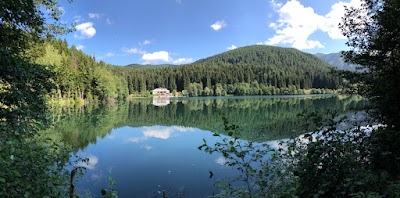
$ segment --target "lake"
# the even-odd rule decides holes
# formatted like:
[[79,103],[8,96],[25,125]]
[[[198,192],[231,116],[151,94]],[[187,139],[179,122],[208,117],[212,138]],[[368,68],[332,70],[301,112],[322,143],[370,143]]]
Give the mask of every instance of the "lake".
[[[342,113],[360,110],[364,107],[366,101],[354,96],[320,95],[307,96],[227,97],[184,98],[164,99],[138,99],[127,102],[104,106],[90,106],[73,109],[57,109],[52,112],[54,127],[44,132],[48,137],[72,147],[76,155],[89,159],[89,164],[77,164],[88,168],[85,173],[76,183],[78,193],[82,195],[88,192],[95,197],[100,195],[100,189],[108,187],[108,176],[112,177],[116,182],[116,189],[120,197],[163,197],[159,192],[165,191],[172,197],[206,197],[219,191],[213,184],[217,181],[238,174],[236,170],[223,164],[227,161],[219,153],[208,154],[198,149],[203,143],[203,139],[212,144],[221,138],[213,136],[214,132],[225,134],[222,117],[226,117],[229,122],[239,126],[242,139],[259,142],[272,141],[295,136],[307,129],[302,127],[302,123],[307,119],[298,115],[303,113],[330,109]],[[209,177],[212,170],[213,176]]]

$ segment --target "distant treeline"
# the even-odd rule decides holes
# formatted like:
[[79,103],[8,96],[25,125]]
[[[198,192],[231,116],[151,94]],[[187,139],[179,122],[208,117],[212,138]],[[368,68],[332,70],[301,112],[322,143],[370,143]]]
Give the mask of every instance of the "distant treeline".
[[313,56],[294,49],[290,49],[267,46],[254,46],[244,47],[201,60],[191,64],[178,66],[167,65],[155,66],[145,66],[135,65],[123,67],[110,65],[96,61],[95,57],[89,56],[74,47],[68,47],[66,41],[58,40],[46,41],[43,45],[33,47],[31,51],[32,55],[38,64],[46,65],[47,69],[56,74],[53,80],[57,88],[50,94],[49,100],[67,103],[94,101],[106,101],[124,98],[129,95],[136,96],[150,96],[150,91],[159,87],[167,88],[174,93],[181,92],[181,96],[221,96],[229,94],[234,95],[286,95],[332,93],[342,85],[341,79],[330,72],[330,66]]

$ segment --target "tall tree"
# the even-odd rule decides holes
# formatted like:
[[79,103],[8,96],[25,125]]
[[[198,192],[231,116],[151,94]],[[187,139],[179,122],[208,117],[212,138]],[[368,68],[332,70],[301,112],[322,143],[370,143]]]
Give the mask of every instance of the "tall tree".
[[351,63],[360,65],[363,70],[359,73],[354,75],[352,79],[361,82],[360,93],[369,98],[376,107],[378,114],[376,114],[381,121],[398,129],[400,128],[400,102],[399,98],[400,94],[400,19],[400,0],[364,0],[362,6],[357,8],[353,7],[348,8],[342,24],[340,26],[344,34],[349,40],[347,44],[351,49],[343,53],[345,59]]
[[56,0],[21,0],[11,1],[0,1],[0,129],[0,171],[0,197],[62,197],[66,195],[57,187],[65,185],[64,180],[59,178],[62,167],[64,156],[62,151],[51,152],[55,150],[38,145],[32,137],[36,134],[41,124],[45,119],[45,95],[53,88],[52,77],[52,72],[41,65],[33,63],[32,56],[37,56],[37,53],[29,53],[27,49],[37,44],[40,40],[51,37],[66,30],[58,21],[61,12]]

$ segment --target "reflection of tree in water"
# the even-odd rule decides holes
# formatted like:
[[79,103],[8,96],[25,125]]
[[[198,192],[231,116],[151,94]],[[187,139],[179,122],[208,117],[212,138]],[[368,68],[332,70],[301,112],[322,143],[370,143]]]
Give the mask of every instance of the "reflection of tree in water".
[[[302,130],[301,127],[304,118],[297,116],[301,113],[327,109],[335,110],[339,112],[343,112],[355,109],[362,109],[366,102],[357,97],[327,96],[312,97],[250,98],[216,99],[206,99],[202,100],[194,99],[189,99],[180,101],[172,99],[170,105],[159,107],[152,105],[152,100],[144,99],[133,100],[129,102],[117,104],[112,106],[94,107],[89,107],[82,109],[59,110],[58,113],[53,113],[53,117],[55,122],[55,127],[46,131],[46,136],[64,142],[69,145],[73,145],[76,151],[80,148],[84,148],[91,143],[96,143],[96,138],[106,136],[113,128],[117,128],[125,126],[130,126],[134,127],[159,125],[168,126],[179,126],[192,127],[215,132],[223,132],[223,124],[221,119],[223,114],[230,122],[240,126],[243,138],[255,141],[264,141],[274,139],[286,138]],[[62,118],[60,114],[68,114]]]

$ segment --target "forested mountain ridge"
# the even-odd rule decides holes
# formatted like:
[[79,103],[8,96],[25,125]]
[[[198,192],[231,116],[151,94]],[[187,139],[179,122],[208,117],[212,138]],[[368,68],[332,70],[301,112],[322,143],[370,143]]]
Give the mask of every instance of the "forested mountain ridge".
[[212,63],[241,64],[252,65],[275,66],[280,66],[289,67],[293,66],[305,68],[309,67],[313,67],[316,69],[328,69],[332,67],[332,66],[323,62],[316,58],[312,55],[298,50],[293,48],[285,48],[273,46],[259,45],[248,46],[242,47],[232,50],[215,55],[207,58],[201,59],[194,63]]
[[340,52],[336,53],[332,53],[326,54],[320,53],[314,54],[315,56],[324,61],[328,63],[332,66],[340,70],[343,70],[356,71],[356,69],[357,65],[351,64],[346,63],[342,57]]
[[73,47],[68,47],[67,41],[57,40],[51,40],[30,50],[37,64],[44,65],[50,71],[55,74],[53,80],[56,87],[50,94],[50,99],[68,104],[88,102],[92,100],[106,101],[125,98],[128,94],[135,96],[150,96],[150,91],[158,87],[164,87],[174,92],[180,92],[184,96],[222,96],[227,94],[238,95],[286,95],[312,93],[332,93],[331,89],[338,89],[341,85],[341,78],[330,73],[331,67],[311,54],[307,54],[295,49],[284,48],[269,46],[247,46],[219,54],[184,65],[171,65],[167,64],[155,65],[148,65],[132,64],[124,67],[110,65],[98,60]]
[[303,94],[301,90],[306,89],[318,88],[323,89],[337,89],[340,85],[340,78],[330,73],[332,67],[328,64],[309,54],[293,49],[269,46],[257,46],[251,46],[243,47],[203,59],[190,64],[178,66],[145,66],[141,67],[137,65],[126,67],[113,67],[114,73],[123,77],[127,80],[130,94],[141,92],[146,92],[158,87],[164,87],[171,90],[180,91],[190,96],[207,95],[223,95],[227,93],[237,95],[263,95],[286,94]]

